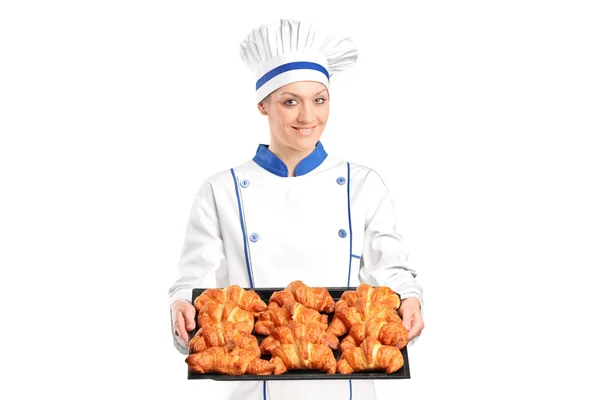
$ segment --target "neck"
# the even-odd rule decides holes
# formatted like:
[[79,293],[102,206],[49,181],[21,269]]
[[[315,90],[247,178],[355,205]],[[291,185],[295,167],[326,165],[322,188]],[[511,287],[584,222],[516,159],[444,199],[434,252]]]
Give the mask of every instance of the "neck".
[[293,177],[295,176],[295,171],[298,164],[311,153],[312,150],[306,151],[300,151],[296,150],[284,145],[280,145],[274,141],[273,143],[269,145],[269,150],[279,158],[286,166],[288,170],[288,176]]

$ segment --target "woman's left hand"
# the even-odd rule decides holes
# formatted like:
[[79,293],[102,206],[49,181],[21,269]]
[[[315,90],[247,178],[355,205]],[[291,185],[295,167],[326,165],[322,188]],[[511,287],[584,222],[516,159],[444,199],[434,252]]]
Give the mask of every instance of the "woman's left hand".
[[408,330],[408,339],[409,341],[421,334],[421,332],[424,328],[424,323],[421,314],[421,307],[420,300],[415,297],[410,297],[402,299],[399,312],[402,319],[404,327]]

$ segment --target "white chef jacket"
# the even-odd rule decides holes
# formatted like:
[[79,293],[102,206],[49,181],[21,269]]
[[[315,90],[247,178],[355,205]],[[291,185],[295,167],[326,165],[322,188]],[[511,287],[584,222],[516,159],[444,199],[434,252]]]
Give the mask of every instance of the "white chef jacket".
[[[213,175],[203,183],[196,195],[190,215],[179,265],[179,277],[169,290],[171,302],[179,298],[191,301],[193,288],[224,287],[235,284],[245,288],[284,287],[294,280],[301,280],[309,286],[338,287],[356,286],[364,282],[373,286],[387,285],[403,297],[416,297],[422,300],[422,289],[416,278],[416,273],[406,265],[408,255],[403,246],[403,239],[396,231],[394,206],[389,192],[381,178],[375,171],[364,166],[336,159],[327,154],[322,144],[318,142],[314,151],[297,165],[294,177],[289,177],[286,165],[264,145],[260,145],[253,159],[239,166]],[[376,398],[373,380],[316,380],[312,381],[275,381],[231,382],[229,399],[260,400],[306,399],[357,400]],[[187,354],[188,349],[173,341],[180,352]]]

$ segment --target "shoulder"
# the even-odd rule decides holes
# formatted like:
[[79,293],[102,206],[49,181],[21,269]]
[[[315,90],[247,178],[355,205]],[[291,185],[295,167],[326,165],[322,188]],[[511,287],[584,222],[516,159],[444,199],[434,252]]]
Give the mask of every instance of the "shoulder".
[[204,198],[207,197],[214,197],[217,192],[220,192],[235,185],[234,182],[235,170],[240,167],[236,167],[234,168],[226,169],[214,172],[204,179],[200,184],[196,192],[196,197]]
[[208,176],[202,184],[202,186],[206,186],[214,188],[233,185],[235,181],[236,174],[251,167],[253,163],[252,161],[248,161],[244,163],[231,168],[222,170],[214,173]]
[[351,179],[356,183],[360,183],[367,186],[371,189],[385,189],[385,184],[380,174],[374,169],[368,166],[350,161],[347,161],[349,167]]

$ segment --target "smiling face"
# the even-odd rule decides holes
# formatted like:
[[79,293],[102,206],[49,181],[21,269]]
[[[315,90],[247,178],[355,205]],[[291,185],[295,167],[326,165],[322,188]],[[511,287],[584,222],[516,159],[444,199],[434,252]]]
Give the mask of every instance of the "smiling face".
[[273,92],[264,100],[258,104],[259,111],[268,117],[271,135],[271,142],[268,149],[279,156],[304,157],[313,151],[323,132],[329,116],[329,94],[326,86],[319,82],[307,81],[300,81],[285,85]]

